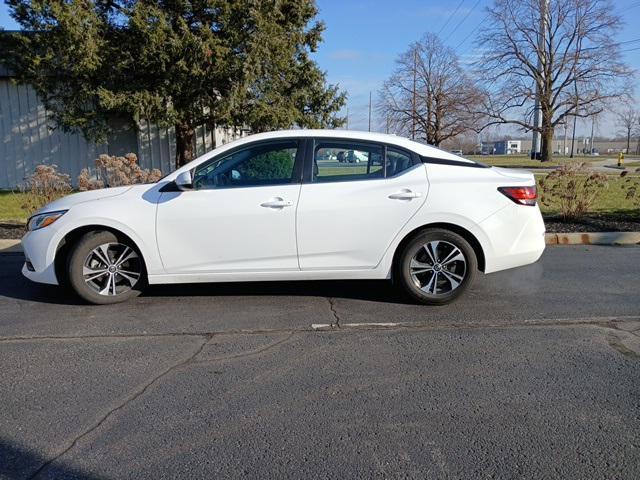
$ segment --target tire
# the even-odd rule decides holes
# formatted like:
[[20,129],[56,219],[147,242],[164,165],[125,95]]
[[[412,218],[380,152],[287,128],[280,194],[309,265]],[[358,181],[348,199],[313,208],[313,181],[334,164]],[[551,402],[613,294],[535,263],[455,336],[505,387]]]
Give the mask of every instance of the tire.
[[[477,269],[477,259],[474,251],[470,244],[461,236],[449,230],[433,228],[424,230],[406,244],[398,256],[395,267],[395,277],[402,288],[413,300],[426,305],[442,305],[452,302],[462,294],[473,282]],[[434,259],[434,245],[436,250]]]
[[120,303],[134,297],[138,296],[146,285],[146,271],[142,256],[135,245],[128,239],[117,235],[109,231],[99,231],[86,233],[71,249],[67,265],[67,274],[70,286],[77,295],[87,302],[100,305]]

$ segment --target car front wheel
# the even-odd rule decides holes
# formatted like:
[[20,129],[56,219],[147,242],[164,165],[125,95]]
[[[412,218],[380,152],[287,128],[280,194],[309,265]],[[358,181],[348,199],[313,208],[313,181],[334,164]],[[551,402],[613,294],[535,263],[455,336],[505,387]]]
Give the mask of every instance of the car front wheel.
[[108,231],[86,233],[72,249],[68,261],[68,274],[69,282],[73,289],[82,299],[95,304],[112,304],[127,300],[140,294],[142,289],[146,283],[146,274],[142,257],[130,240],[120,237]]
[[418,302],[431,305],[441,305],[451,302],[461,295],[472,283],[477,269],[477,260],[473,248],[462,236],[445,229],[426,229],[406,244],[398,257],[395,274],[405,292]]

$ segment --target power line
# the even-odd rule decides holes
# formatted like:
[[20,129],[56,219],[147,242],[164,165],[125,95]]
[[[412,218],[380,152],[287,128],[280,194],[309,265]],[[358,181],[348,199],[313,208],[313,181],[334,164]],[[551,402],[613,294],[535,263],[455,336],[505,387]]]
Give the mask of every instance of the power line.
[[452,14],[450,14],[446,21],[443,25],[439,30],[436,35],[439,36],[440,34],[448,24],[451,19],[456,15],[462,5],[465,1],[466,0],[461,0],[460,2]]
[[470,37],[479,29],[482,23],[482,21],[478,23],[474,29],[470,31],[460,43],[456,46],[454,50],[458,50],[461,46],[465,44]]
[[633,51],[640,50],[640,47],[637,47],[633,48],[622,50],[619,52],[621,53]]
[[457,31],[457,30],[466,20],[479,4],[481,0],[477,0],[476,2],[462,19],[454,28],[444,41],[444,43],[446,43],[453,33]]

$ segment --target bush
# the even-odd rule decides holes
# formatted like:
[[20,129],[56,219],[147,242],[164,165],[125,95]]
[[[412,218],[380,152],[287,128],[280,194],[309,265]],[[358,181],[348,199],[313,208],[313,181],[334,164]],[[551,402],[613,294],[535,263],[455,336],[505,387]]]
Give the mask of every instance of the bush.
[[20,186],[20,190],[24,195],[24,200],[21,207],[29,217],[43,206],[59,198],[66,195],[72,191],[71,183],[69,175],[58,173],[56,165],[38,165],[33,173],[25,179],[24,183]]
[[608,186],[607,175],[591,170],[586,162],[572,162],[561,166],[539,181],[541,192],[541,203],[546,206],[558,206],[562,217],[565,221],[578,219],[588,212],[602,190]]
[[83,169],[78,178],[78,187],[80,191],[93,190],[108,187],[114,187],[145,183],[152,183],[158,181],[162,176],[162,172],[157,169],[141,169],[137,162],[137,157],[133,152],[122,157],[105,155],[101,155],[95,162],[95,169],[93,174],[89,169]]
[[[626,197],[628,200],[632,200],[636,207],[640,208],[640,177],[637,176],[633,177],[628,176],[629,171],[625,170],[620,174],[620,178],[627,177],[623,184],[622,184],[621,188],[626,191]],[[635,170],[636,173],[640,173],[640,167]]]

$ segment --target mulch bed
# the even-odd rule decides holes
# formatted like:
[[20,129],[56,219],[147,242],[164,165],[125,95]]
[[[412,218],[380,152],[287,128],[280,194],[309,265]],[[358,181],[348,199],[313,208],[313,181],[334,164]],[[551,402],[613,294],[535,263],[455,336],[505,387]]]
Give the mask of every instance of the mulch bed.
[[0,239],[20,239],[24,235],[25,231],[25,225],[21,224],[14,224],[0,223]]
[[545,216],[544,219],[547,232],[554,233],[587,232],[611,232],[622,231],[620,232],[640,231],[640,214],[636,215],[593,214],[588,217],[584,217],[578,220],[570,221],[563,221],[561,217],[555,216]]
[[[631,215],[594,215],[575,221],[563,221],[561,217],[555,216],[545,216],[544,219],[547,232],[554,233],[587,232],[640,231],[640,214],[635,216]],[[20,239],[24,234],[25,230],[25,226],[21,224],[14,224],[0,223],[0,239]]]

